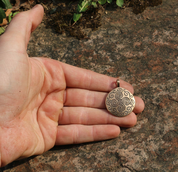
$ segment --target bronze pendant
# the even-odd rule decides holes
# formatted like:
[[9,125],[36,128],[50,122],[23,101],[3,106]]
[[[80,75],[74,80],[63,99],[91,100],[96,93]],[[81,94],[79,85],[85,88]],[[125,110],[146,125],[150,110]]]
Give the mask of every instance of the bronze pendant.
[[[105,102],[107,110],[112,114],[118,117],[122,117],[126,116],[132,112],[135,106],[135,100],[133,95],[127,90],[123,88],[119,87],[118,87],[109,92],[109,93],[106,98]],[[118,86],[120,85],[118,84],[117,84]]]

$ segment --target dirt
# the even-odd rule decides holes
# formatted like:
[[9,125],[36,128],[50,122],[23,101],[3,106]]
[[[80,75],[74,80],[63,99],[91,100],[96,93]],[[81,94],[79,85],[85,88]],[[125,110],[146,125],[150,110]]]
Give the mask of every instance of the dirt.
[[47,15],[46,21],[45,22],[47,27],[52,27],[56,32],[60,33],[64,33],[71,36],[75,37],[79,39],[83,39],[83,38],[87,39],[88,37],[86,33],[86,29],[89,28],[92,30],[96,30],[100,25],[101,27],[101,17],[103,10],[104,10],[102,6],[98,6],[98,8],[94,8],[93,6],[90,6],[88,10],[84,13],[83,14],[81,18],[76,22],[73,21],[73,15],[75,12],[75,10],[76,8],[74,4],[72,7],[61,4],[56,9],[55,13],[51,14],[49,10],[49,12]]
[[125,0],[125,6],[130,7],[134,8],[133,9],[133,13],[138,14],[143,12],[146,8],[147,7],[151,6],[152,7],[159,5],[162,3],[162,0]]
[[[46,13],[47,17],[45,21],[47,27],[52,27],[56,32],[61,34],[61,33],[65,34],[69,36],[75,37],[79,39],[86,39],[90,38],[88,36],[87,29],[90,28],[90,30],[95,30],[101,26],[101,17],[103,13],[108,7],[119,8],[115,3],[115,0],[113,3],[102,6],[98,4],[96,9],[92,6],[89,7],[87,11],[83,13],[81,18],[76,22],[73,21],[73,15],[76,11],[76,8],[79,1],[67,1],[64,3],[56,3],[48,4],[50,3],[48,0],[45,10],[46,8]],[[156,6],[162,3],[162,0],[125,0],[125,2],[122,8],[131,7],[133,8],[133,15],[138,14],[144,11],[147,7],[152,6],[150,7]],[[39,3],[43,2],[39,0],[38,3]]]
[[121,10],[127,7],[129,7],[133,8],[133,15],[141,13],[149,6],[153,7],[158,5],[162,3],[162,0],[125,0],[123,7],[124,8],[117,7],[114,0],[111,4],[106,4],[102,6],[98,4],[96,9],[92,6],[90,6],[86,12],[82,13],[82,17],[76,22],[73,21],[73,15],[76,11],[77,5],[79,2],[79,0],[68,0],[64,1],[60,0],[27,0],[29,1],[23,0],[10,0],[13,5],[13,11],[23,11],[28,10],[36,4],[42,4],[45,10],[45,14],[44,21],[46,25],[46,27],[50,27],[56,32],[60,34],[65,34],[68,36],[76,37],[78,39],[89,39],[89,36],[88,36],[91,31],[95,30],[101,26],[101,19],[103,12],[109,8],[120,8]]

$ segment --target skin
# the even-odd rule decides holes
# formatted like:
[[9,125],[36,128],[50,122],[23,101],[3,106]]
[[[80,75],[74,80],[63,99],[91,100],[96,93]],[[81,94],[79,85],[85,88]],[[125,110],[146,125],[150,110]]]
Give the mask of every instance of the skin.
[[[32,10],[17,14],[11,22],[6,31],[0,38],[0,127],[0,167],[4,166],[17,159],[31,156],[41,154],[56,145],[75,144],[109,139],[117,137],[120,133],[120,127],[131,127],[135,125],[137,121],[136,113],[142,112],[144,108],[144,101],[140,98],[135,96],[136,106],[132,113],[125,117],[117,117],[113,116],[106,111],[104,101],[108,92],[115,88],[115,84],[116,78],[103,75],[87,70],[68,65],[51,59],[43,58],[29,58],[26,52],[28,42],[31,34],[40,23],[44,13],[41,5],[36,5]],[[120,86],[127,89],[132,93],[134,93],[133,87],[128,83],[121,80]]]

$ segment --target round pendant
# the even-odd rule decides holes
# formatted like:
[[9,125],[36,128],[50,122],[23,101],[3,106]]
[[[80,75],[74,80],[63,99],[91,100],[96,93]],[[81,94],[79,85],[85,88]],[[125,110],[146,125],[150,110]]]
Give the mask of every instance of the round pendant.
[[118,117],[122,117],[126,116],[132,112],[135,106],[135,100],[133,95],[127,90],[123,88],[119,87],[118,87],[109,92],[108,94],[105,101],[106,107],[109,112],[114,115]]

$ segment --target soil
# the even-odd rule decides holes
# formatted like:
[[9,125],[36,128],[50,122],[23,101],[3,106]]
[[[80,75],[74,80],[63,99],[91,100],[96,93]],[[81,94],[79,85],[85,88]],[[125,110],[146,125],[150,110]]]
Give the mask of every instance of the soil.
[[[76,11],[77,4],[79,3],[79,0],[68,0],[64,1],[60,0],[27,0],[29,1],[21,0],[12,0],[11,2],[14,4],[13,9],[13,11],[22,11],[30,9],[33,6],[38,3],[42,4],[45,10],[45,16],[44,21],[46,25],[46,27],[50,27],[60,34],[65,34],[68,36],[76,37],[78,39],[88,39],[88,33],[94,30],[95,30],[101,26],[101,19],[102,13],[106,11],[110,6],[117,8],[119,8],[115,3],[115,1],[110,4],[105,4],[107,5],[102,6],[98,4],[97,8],[90,6],[86,12],[82,13],[82,17],[76,22],[73,21],[73,15]],[[151,6],[152,7],[156,6],[162,3],[162,0],[125,0],[124,4],[122,9],[129,7],[133,8],[133,14],[138,14],[143,12],[146,8],[147,7]]]
[[162,0],[125,0],[125,6],[129,6],[133,8],[133,13],[138,14],[143,12],[146,8],[147,7],[151,6],[152,7],[159,5],[162,3]]
[[89,8],[76,23],[74,22],[73,21],[73,14],[75,13],[76,5],[76,4],[71,6],[71,5],[60,4],[56,9],[55,13],[51,13],[51,11],[47,14],[46,25],[48,27],[52,27],[56,32],[60,33],[64,33],[71,36],[75,37],[79,39],[83,39],[84,38],[88,39],[87,33],[86,29],[89,28],[92,30],[96,30],[100,25],[101,27],[101,16],[104,9],[102,6],[98,5],[98,8],[93,8],[95,7],[91,6]]
[[[56,32],[60,33],[64,33],[71,36],[81,39],[85,38],[88,39],[88,35],[86,31],[86,28],[90,28],[91,30],[95,30],[99,27],[101,26],[101,17],[103,12],[110,6],[115,6],[115,8],[120,8],[116,6],[115,1],[113,3],[102,6],[98,4],[98,8],[94,8],[93,6],[90,6],[88,10],[84,13],[83,13],[81,18],[75,23],[73,21],[73,15],[76,11],[76,8],[79,1],[73,1],[69,0],[71,1],[67,1],[64,3],[60,3],[55,5],[52,1],[53,6],[49,5],[53,8],[47,8],[46,11],[47,16],[46,25],[52,27]],[[125,0],[125,4],[124,4],[123,8],[130,7],[134,8],[133,9],[133,13],[138,14],[142,12],[149,6],[156,6],[162,3],[162,0]],[[43,1],[38,0],[38,3],[41,3]],[[48,0],[48,6],[50,2]]]

